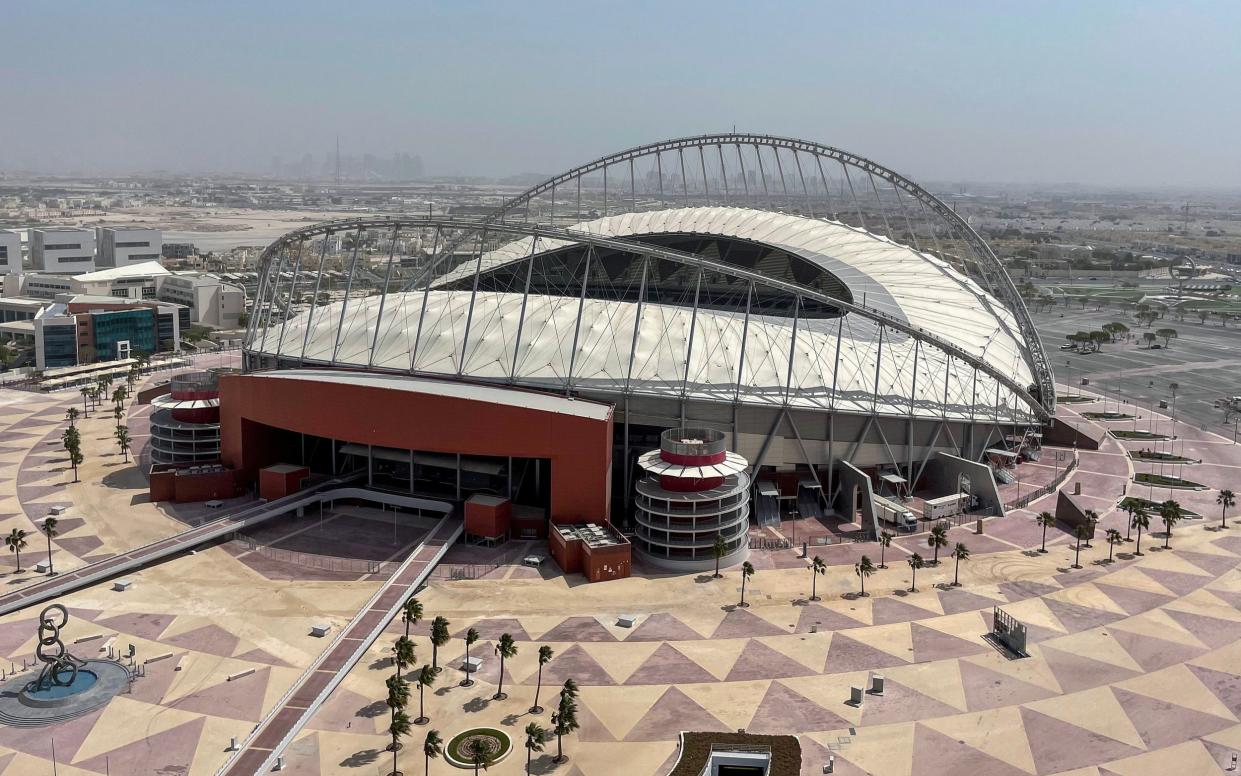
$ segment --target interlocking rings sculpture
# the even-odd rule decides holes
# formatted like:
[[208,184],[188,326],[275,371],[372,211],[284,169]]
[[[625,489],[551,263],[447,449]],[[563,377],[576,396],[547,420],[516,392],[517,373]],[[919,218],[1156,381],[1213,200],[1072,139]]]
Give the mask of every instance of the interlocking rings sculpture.
[[54,686],[70,686],[77,677],[79,666],[85,665],[85,662],[69,653],[60,637],[60,630],[68,621],[67,609],[61,604],[53,604],[46,607],[41,613],[39,619],[39,640],[36,650],[36,656],[45,665],[34,685],[34,690],[44,690]]

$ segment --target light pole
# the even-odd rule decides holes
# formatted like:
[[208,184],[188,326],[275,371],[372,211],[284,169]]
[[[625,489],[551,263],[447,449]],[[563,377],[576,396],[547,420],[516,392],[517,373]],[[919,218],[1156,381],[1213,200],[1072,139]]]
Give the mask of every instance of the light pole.
[[[1172,395],[1171,417],[1172,425],[1172,437],[1170,443],[1170,451],[1172,455],[1176,456],[1176,395],[1180,385],[1176,382],[1172,382],[1169,387]],[[1183,474],[1183,469],[1178,466],[1175,469],[1179,479]],[[1169,499],[1173,497],[1172,488],[1169,483],[1168,494]]]

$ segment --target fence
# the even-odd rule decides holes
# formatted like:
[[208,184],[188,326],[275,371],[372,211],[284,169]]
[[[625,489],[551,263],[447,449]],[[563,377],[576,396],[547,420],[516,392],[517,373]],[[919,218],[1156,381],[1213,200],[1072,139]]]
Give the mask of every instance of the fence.
[[853,543],[867,541],[869,537],[865,531],[860,530],[837,534],[811,537],[794,542],[790,539],[777,539],[764,536],[750,538],[750,548],[757,550],[782,550],[798,548],[804,543],[812,547],[830,546],[847,543]]
[[523,545],[509,549],[498,557],[490,561],[472,564],[449,564],[441,563],[431,573],[430,578],[441,580],[472,580],[481,578],[501,567],[514,565],[518,565],[525,556],[529,554],[529,549]]
[[262,544],[247,536],[237,535],[236,540],[247,551],[275,561],[326,571],[354,574],[389,574],[398,564],[392,562],[353,558],[346,558],[289,550]]
[[1076,450],[1072,459],[1052,482],[1024,495],[1020,498],[1004,504],[1004,510],[1008,510],[1024,508],[1034,501],[1056,490],[1071,474],[1078,467],[1079,459]]

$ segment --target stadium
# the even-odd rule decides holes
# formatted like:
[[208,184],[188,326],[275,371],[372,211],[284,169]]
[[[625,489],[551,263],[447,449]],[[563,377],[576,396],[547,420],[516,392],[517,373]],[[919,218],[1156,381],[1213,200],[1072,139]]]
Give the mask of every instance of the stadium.
[[[789,513],[878,532],[877,496],[899,501],[966,491],[980,510],[1001,510],[996,484],[1006,461],[1035,447],[1057,401],[1050,365],[1017,290],[984,240],[944,202],[908,179],[867,159],[814,142],[760,135],[720,134],[665,141],[604,157],[515,194],[482,219],[446,216],[368,217],[319,224],[287,234],[266,249],[243,353],[244,373],[220,378],[222,458],[252,481],[263,467],[292,463],[319,475],[364,477],[369,486],[462,501],[478,495],[505,504],[506,530],[521,536],[549,536],[555,526],[614,524],[630,538],[639,557],[664,568],[707,568],[715,534],[726,536],[726,562],[742,559],[749,545],[746,526],[773,524]],[[727,467],[697,500],[684,500],[648,456],[676,429],[696,429]],[[709,478],[703,458],[685,454],[675,476]]]

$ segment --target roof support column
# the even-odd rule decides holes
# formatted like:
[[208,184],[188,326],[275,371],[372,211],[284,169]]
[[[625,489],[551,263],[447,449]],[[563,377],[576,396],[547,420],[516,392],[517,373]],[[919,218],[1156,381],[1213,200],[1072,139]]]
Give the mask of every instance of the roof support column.
[[462,337],[462,348],[457,370],[458,377],[463,374],[465,362],[467,356],[470,333],[478,289],[481,266],[481,260],[486,248],[486,227],[482,228],[479,240],[478,255],[476,261],[472,289],[465,326]]
[[584,302],[589,279],[590,261],[594,251],[593,243],[589,245],[583,265],[583,274],[579,299],[579,305],[576,319],[568,372],[566,376],[566,396],[571,394],[573,386],[573,377],[584,307]]
[[357,257],[361,240],[362,226],[355,231],[355,239],[347,282],[332,354],[331,364],[335,365],[338,356],[348,303],[357,262]]
[[375,358],[375,351],[377,347],[384,309],[392,272],[397,237],[399,233],[399,226],[394,228],[385,276],[384,286],[381,294],[379,306],[375,323],[375,332],[372,342],[368,362],[368,367],[373,366]]
[[314,296],[312,300],[304,333],[302,351],[299,361],[304,362],[306,350],[311,333],[315,312],[319,304],[319,296],[322,278],[324,273],[324,266],[328,243],[333,233],[329,230],[324,234],[316,277]]
[[278,360],[282,352],[283,342],[288,320],[290,315],[298,280],[300,274],[302,253],[305,242],[304,238],[299,240],[288,301],[286,304],[276,351]]

